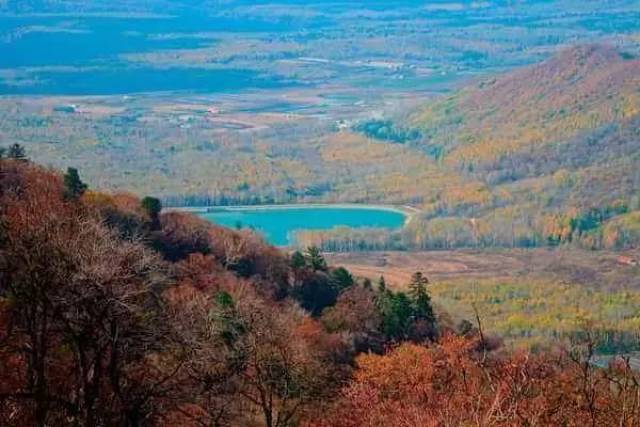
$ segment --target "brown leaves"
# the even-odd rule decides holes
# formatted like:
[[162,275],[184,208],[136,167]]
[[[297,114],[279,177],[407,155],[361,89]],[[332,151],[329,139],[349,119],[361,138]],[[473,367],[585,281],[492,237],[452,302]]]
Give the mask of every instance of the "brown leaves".
[[601,426],[634,425],[640,415],[638,408],[638,376],[621,360],[609,369],[598,369],[587,360],[574,361],[564,353],[534,354],[523,353],[507,354],[492,354],[485,362],[478,356],[474,340],[446,335],[438,344],[427,347],[405,344],[383,356],[367,355],[358,357],[358,369],[351,384],[345,388],[333,415],[327,420],[309,425],[352,426],[374,426],[395,425],[418,426],[428,425],[537,426],[565,425],[576,426],[596,425]]

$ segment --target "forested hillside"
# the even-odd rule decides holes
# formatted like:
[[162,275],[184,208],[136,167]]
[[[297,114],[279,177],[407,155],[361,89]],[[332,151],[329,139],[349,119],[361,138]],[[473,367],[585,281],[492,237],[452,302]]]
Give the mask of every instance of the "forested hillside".
[[[637,245],[640,232],[640,174],[640,61],[607,46],[589,45],[567,49],[546,62],[482,81],[429,104],[411,116],[402,133],[421,134],[399,144],[424,154],[424,166],[415,172],[407,162],[404,176],[397,177],[405,202],[419,206],[423,211],[404,232],[393,236],[375,231],[354,233],[348,236],[343,233],[303,234],[302,242],[321,244],[334,250],[349,245],[354,247],[445,248],[464,246],[535,246],[571,243],[590,248],[621,248]],[[392,198],[396,194],[381,181],[371,180],[371,184]],[[398,145],[397,141],[377,137],[378,143]]]
[[[23,144],[32,159],[58,167],[80,167],[91,185],[157,194],[167,205],[202,205],[340,202],[409,205],[420,211],[400,233],[378,230],[303,232],[297,237],[300,247],[315,245],[331,250],[390,249],[434,249],[464,247],[522,247],[573,244],[586,248],[618,249],[637,246],[640,236],[640,180],[638,164],[640,157],[640,61],[625,51],[606,45],[588,45],[569,48],[544,62],[480,80],[449,95],[439,97],[401,117],[354,121],[351,125],[313,121],[314,114],[248,113],[240,97],[232,99],[236,109],[222,114],[203,100],[192,101],[128,99],[126,108],[117,107],[117,102],[83,98],[71,111],[62,111],[58,100],[38,99],[10,100],[0,114],[0,137]],[[222,131],[220,127],[238,127],[237,131]]]
[[640,0],[468,0],[0,0],[0,427],[640,427]]
[[628,358],[613,358],[609,367],[594,352],[602,335],[588,325],[575,332],[567,347],[534,354],[509,352],[482,325],[480,312],[475,319],[453,322],[447,314],[432,308],[428,277],[414,273],[406,293],[390,291],[385,285],[355,278],[346,270],[329,266],[316,248],[287,255],[267,245],[250,232],[238,232],[216,227],[184,213],[161,213],[158,199],[97,192],[88,188],[75,168],[63,174],[31,164],[14,145],[5,159],[0,159],[0,421],[1,425],[266,426],[464,425],[482,420],[487,425],[512,426],[515,420],[525,425],[634,426],[640,421],[639,380]]
[[245,425],[289,426],[325,405],[350,376],[355,355],[364,351],[382,352],[387,345],[406,340],[425,343],[439,334],[426,287],[428,281],[417,274],[410,294],[392,292],[382,286],[374,290],[370,282],[356,281],[346,269],[329,267],[315,248],[289,256],[267,245],[252,232],[238,232],[218,227],[185,213],[161,213],[157,198],[138,199],[128,194],[105,194],[88,189],[75,168],[63,174],[33,165],[15,145],[0,163],[0,425]]

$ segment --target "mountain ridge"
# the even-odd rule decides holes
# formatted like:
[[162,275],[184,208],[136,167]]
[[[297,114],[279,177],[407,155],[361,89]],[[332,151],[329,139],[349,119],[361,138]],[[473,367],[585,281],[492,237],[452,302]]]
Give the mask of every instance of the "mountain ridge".
[[[438,144],[444,146],[449,162],[467,165],[474,158],[479,159],[478,163],[490,162],[495,155],[518,151],[532,144],[548,143],[569,138],[583,130],[592,129],[610,122],[628,119],[640,113],[640,97],[637,91],[640,86],[640,61],[636,59],[625,59],[615,48],[605,45],[584,45],[570,48],[544,62],[483,81],[476,85],[464,88],[455,94],[424,108],[413,115],[410,122],[424,131],[430,144]],[[445,133],[457,132],[455,138]]]
[[[503,246],[541,246],[573,243],[590,248],[621,248],[637,245],[640,231],[637,212],[640,208],[640,172],[640,61],[626,57],[613,47],[605,45],[584,45],[570,48],[543,62],[481,81],[428,104],[409,116],[407,126],[420,128],[422,139],[404,144],[430,158],[432,152],[441,153],[426,170],[415,176],[415,183],[404,189],[404,194],[412,194],[423,212],[399,237],[387,239],[389,247],[432,249],[437,248]],[[323,244],[329,248],[339,248],[342,238],[334,233],[307,233],[306,243]],[[354,233],[349,237],[367,241],[365,233]]]

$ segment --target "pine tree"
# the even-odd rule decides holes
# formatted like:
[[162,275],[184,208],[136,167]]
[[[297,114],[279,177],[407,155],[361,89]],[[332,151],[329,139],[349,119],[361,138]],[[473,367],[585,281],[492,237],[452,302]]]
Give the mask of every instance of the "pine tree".
[[212,320],[218,324],[218,329],[221,337],[227,346],[232,346],[245,331],[243,323],[238,319],[238,315],[233,297],[229,293],[222,291],[216,295],[216,302],[218,310],[211,312]]
[[159,216],[162,209],[162,205],[160,200],[156,198],[152,197],[146,197],[142,199],[141,205],[148,215],[151,221],[152,227],[155,230],[160,228],[160,221]]
[[331,280],[331,284],[341,291],[353,285],[354,281],[353,277],[349,271],[343,267],[338,267],[332,271],[330,276]]
[[320,250],[317,246],[312,246],[307,249],[306,257],[311,268],[315,271],[327,271],[328,267],[326,261],[322,255]]
[[383,317],[384,315],[385,308],[388,302],[389,296],[391,292],[387,290],[385,281],[384,276],[380,276],[377,286],[377,292],[374,297],[374,300],[377,308]]
[[306,260],[303,254],[299,251],[295,251],[291,256],[290,262],[290,266],[295,270],[300,270],[306,267]]
[[431,299],[427,291],[427,286],[429,282],[428,278],[420,272],[416,272],[412,277],[412,281],[409,285],[409,295],[410,295],[414,306],[415,316],[416,319],[424,320],[431,323],[436,322],[431,303]]
[[384,276],[380,276],[379,280],[378,281],[378,292],[381,293],[381,294],[386,292],[386,282],[384,278]]
[[403,292],[394,293],[390,291],[386,291],[383,295],[378,298],[378,309],[382,317],[382,329],[386,337],[393,340],[403,340],[408,338],[411,330],[412,325],[413,309],[411,299]]
[[86,184],[82,182],[79,176],[78,170],[70,167],[67,172],[64,176],[64,197],[68,200],[77,200],[83,195],[87,188]]
[[17,143],[15,143],[9,147],[7,154],[7,157],[12,159],[19,160],[26,160],[26,153],[24,147]]

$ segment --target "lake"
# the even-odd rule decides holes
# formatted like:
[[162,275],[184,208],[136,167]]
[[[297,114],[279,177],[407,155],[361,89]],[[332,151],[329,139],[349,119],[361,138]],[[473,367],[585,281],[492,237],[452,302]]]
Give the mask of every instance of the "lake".
[[354,207],[312,206],[304,207],[288,206],[286,207],[245,207],[211,208],[207,213],[203,212],[198,215],[216,224],[232,228],[243,227],[252,228],[264,235],[268,242],[277,246],[286,246],[291,244],[296,230],[326,230],[341,226],[353,228],[386,228],[390,229],[403,227],[407,216],[399,210],[389,208],[370,206]]

